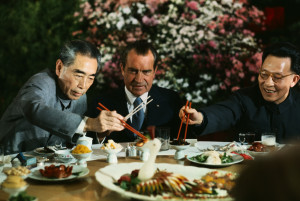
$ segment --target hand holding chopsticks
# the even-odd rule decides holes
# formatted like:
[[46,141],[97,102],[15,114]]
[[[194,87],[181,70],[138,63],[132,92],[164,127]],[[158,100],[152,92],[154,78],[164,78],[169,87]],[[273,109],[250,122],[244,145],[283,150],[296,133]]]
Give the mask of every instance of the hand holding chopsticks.
[[[140,137],[144,139],[146,139],[146,137],[139,132],[133,128],[122,119],[120,117],[119,121],[121,121],[121,122],[125,128],[129,129],[131,131],[136,134]],[[109,111],[105,106],[100,103],[98,103],[103,109],[102,109],[99,107],[97,107],[97,109],[104,112]],[[104,108],[105,111],[103,111]]]
[[[185,112],[184,111],[185,115],[181,117],[181,122],[180,127],[178,133],[177,140],[179,140],[179,137],[181,132],[182,124],[184,120],[185,116],[186,118],[186,124],[185,131],[184,140],[185,142],[187,131],[187,129],[189,121],[190,114],[186,114],[186,111]],[[184,109],[186,110],[188,105],[189,104],[189,109],[191,109],[191,103],[192,105],[191,101],[190,104],[189,101],[187,101],[185,106]]]

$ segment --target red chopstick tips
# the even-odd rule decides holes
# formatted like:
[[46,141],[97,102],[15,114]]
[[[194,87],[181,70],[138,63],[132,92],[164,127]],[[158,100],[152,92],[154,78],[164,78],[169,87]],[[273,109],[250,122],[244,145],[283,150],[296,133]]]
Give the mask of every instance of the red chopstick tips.
[[[146,137],[132,127],[123,120],[120,119],[121,122],[123,123],[124,127],[136,134],[143,139],[147,139]],[[104,106],[104,105],[99,102],[98,105],[105,109],[105,110],[109,111],[111,111]],[[104,110],[99,107],[96,108],[101,111]]]
[[[186,137],[188,124],[189,118],[189,114],[187,115],[186,124],[185,131],[184,140],[185,142]],[[181,122],[178,133],[177,140],[179,140],[179,138],[181,131],[182,126],[184,118],[183,119],[182,117]],[[187,100],[185,107],[186,110],[189,104],[189,108],[191,108],[191,106],[192,102],[190,102]]]
[[[187,117],[185,130],[184,141],[186,140],[187,131],[189,118],[190,114],[188,114]],[[191,109],[191,104],[193,103],[189,102],[189,109]]]

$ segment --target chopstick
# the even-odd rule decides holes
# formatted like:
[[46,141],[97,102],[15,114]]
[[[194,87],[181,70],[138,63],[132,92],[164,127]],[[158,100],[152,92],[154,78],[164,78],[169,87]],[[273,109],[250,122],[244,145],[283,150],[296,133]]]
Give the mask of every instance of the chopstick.
[[[180,134],[183,122],[183,117],[181,121],[181,122],[178,133],[177,140],[179,139]],[[185,109],[187,109],[188,103],[188,99],[185,106]]]
[[[124,127],[136,134],[140,137],[144,139],[146,139],[146,137],[139,132],[133,128],[123,120],[120,119],[120,120],[124,125]],[[101,107],[108,111],[111,111],[105,107],[105,106],[100,103],[98,103]],[[101,111],[104,110],[99,107],[96,108]]]
[[[184,141],[185,141],[187,133],[187,130],[189,118],[190,114],[187,115],[186,124],[184,137]],[[182,118],[178,133],[177,140],[179,140],[179,137],[180,135],[183,122],[183,119],[185,118]],[[190,102],[187,100],[185,107],[186,110],[187,108],[189,103],[189,110],[191,107],[192,102]]]
[[[185,130],[184,141],[186,140],[187,131],[189,118],[190,116],[190,114],[188,114],[187,117]],[[191,104],[193,103],[189,102],[189,109],[191,109]]]
[[[152,99],[145,103],[144,105],[144,102],[143,102],[140,104],[132,111],[125,117],[125,121],[126,121],[136,113],[140,110],[142,109],[148,104],[152,101],[154,100]],[[149,97],[151,96],[147,97],[147,100]]]

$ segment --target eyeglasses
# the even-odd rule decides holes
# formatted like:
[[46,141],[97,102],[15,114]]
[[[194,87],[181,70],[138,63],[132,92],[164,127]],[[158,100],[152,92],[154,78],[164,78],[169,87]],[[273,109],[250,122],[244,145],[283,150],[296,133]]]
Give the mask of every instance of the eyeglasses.
[[260,69],[259,68],[259,73],[260,77],[264,80],[267,80],[271,75],[273,82],[275,82],[276,83],[281,81],[284,78],[291,75],[295,74],[296,73],[292,73],[287,75],[282,75],[278,73],[271,73],[267,71]]

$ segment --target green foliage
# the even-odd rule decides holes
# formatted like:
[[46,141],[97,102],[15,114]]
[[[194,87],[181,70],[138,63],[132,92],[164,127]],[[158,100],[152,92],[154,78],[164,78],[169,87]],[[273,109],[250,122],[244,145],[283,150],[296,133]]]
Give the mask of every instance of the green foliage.
[[0,87],[0,117],[4,111],[15,96],[20,88],[26,81],[29,77],[45,68],[50,68],[54,69],[59,50],[64,42],[72,39],[72,32],[75,28],[73,13],[78,9],[78,1],[68,0],[6,0],[0,2],[0,47],[1,45],[0,54],[1,67],[0,70],[0,78],[1,82]]

